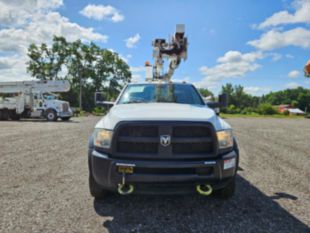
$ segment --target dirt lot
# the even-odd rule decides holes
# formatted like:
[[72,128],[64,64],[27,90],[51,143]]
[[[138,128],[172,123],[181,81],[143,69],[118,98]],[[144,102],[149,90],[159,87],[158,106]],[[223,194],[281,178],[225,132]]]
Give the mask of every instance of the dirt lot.
[[131,196],[122,197],[115,195],[100,201],[93,200],[88,191],[87,144],[88,137],[98,118],[75,118],[70,122],[49,123],[44,121],[0,122],[0,232],[109,232],[113,233],[132,232],[299,232],[310,232],[310,171],[310,120],[302,119],[244,119],[240,118],[228,119],[235,131],[241,152],[240,168],[236,196],[230,200],[223,201],[213,197],[207,198],[199,196]]

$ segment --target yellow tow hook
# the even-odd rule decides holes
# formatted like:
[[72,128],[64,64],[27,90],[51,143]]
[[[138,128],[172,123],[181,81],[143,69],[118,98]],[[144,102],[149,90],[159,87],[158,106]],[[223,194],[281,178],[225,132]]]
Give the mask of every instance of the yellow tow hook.
[[131,194],[134,190],[134,186],[129,184],[126,184],[125,181],[125,173],[123,173],[122,179],[122,183],[119,183],[118,186],[118,193],[122,195],[127,195]]
[[211,194],[213,190],[211,185],[207,184],[201,184],[196,186],[196,191],[200,194],[206,196],[207,196]]

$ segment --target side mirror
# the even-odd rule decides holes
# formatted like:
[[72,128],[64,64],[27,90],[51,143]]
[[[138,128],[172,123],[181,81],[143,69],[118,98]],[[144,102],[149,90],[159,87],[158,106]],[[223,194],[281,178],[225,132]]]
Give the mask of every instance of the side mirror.
[[220,94],[218,98],[218,102],[208,102],[207,105],[215,111],[218,116],[220,112],[220,108],[223,107],[227,107],[228,103],[228,99],[227,94]]
[[219,95],[219,104],[220,106],[218,107],[227,107],[228,103],[228,98],[227,94],[224,93],[224,94]]
[[103,94],[100,92],[96,92],[95,95],[95,105],[105,107],[110,107],[114,105],[115,103],[111,101],[105,101],[104,98]]
[[95,95],[95,102],[96,104],[100,103],[104,101],[104,98],[101,92],[96,92]]

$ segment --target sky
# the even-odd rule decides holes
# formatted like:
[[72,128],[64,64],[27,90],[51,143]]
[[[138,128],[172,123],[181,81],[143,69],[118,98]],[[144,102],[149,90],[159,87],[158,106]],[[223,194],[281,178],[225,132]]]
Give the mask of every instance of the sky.
[[273,91],[301,86],[310,89],[310,79],[306,79],[303,74],[303,67],[310,58],[310,0],[261,0],[257,1],[243,0],[171,0],[167,1],[161,0],[146,1],[140,0],[84,0],[0,0],[0,81],[26,80],[32,78],[26,73],[27,49],[30,43],[45,43],[50,44],[53,35],[64,36],[70,41],[80,39],[87,43],[92,41],[101,47],[115,51],[130,65],[133,76],[133,81],[143,81],[145,77],[144,65],[146,61],[153,62],[151,41],[157,38],[167,38],[173,35],[176,24],[185,24],[189,44],[188,51],[188,59],[179,66],[173,78],[174,80],[192,82],[198,87],[208,88],[216,94],[221,90],[221,86],[227,83],[244,86],[246,92],[253,95],[260,95]]

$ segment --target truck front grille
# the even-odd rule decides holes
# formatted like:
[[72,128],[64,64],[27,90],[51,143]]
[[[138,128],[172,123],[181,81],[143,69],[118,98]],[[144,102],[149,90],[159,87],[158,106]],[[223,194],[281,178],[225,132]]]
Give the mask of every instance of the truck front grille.
[[[113,141],[113,155],[123,158],[134,158],[169,159],[206,158],[215,157],[217,153],[215,131],[212,125],[208,123],[182,122],[122,122],[116,129]],[[167,147],[161,144],[160,139],[161,135],[166,135],[170,136],[171,142]]]
[[67,112],[69,110],[69,106],[68,103],[63,103],[62,106],[63,112]]

